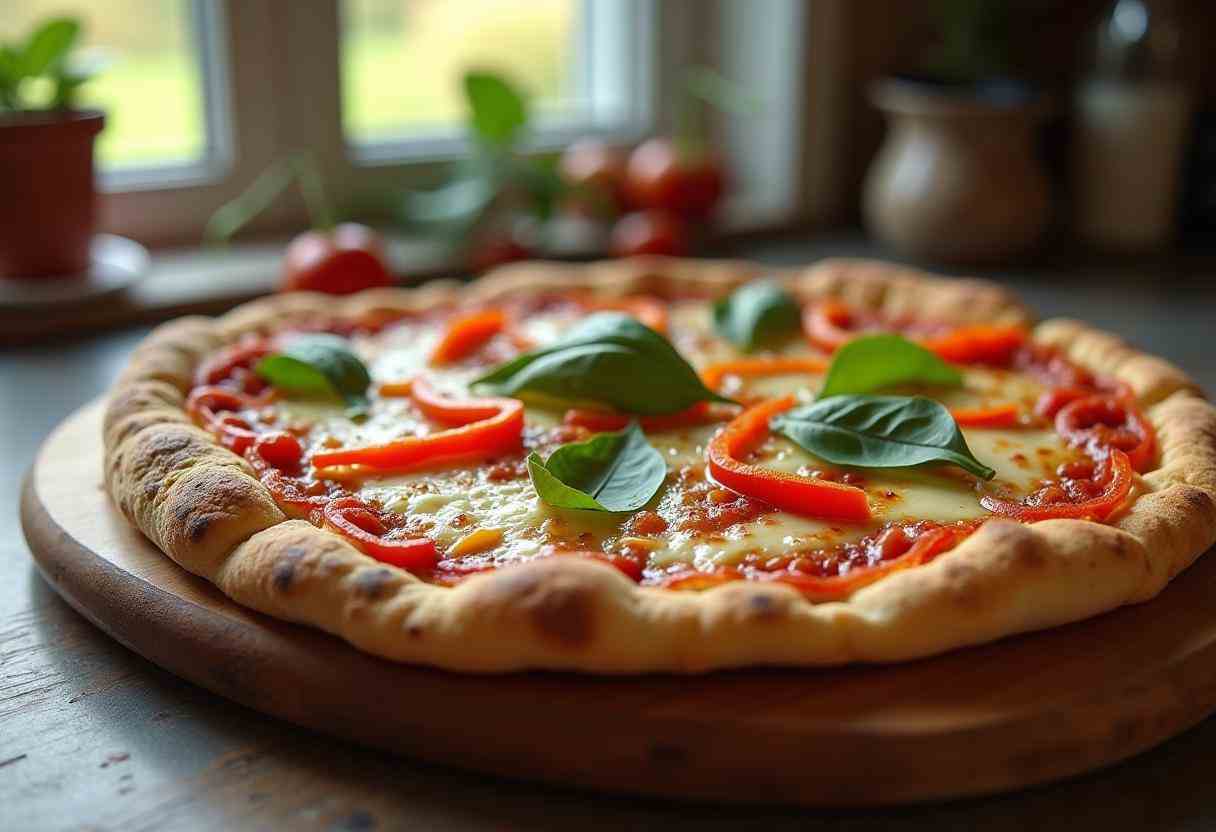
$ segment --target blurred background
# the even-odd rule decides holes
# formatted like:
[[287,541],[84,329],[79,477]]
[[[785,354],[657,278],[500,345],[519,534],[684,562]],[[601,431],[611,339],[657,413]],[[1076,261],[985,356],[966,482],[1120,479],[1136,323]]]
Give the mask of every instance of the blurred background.
[[[524,257],[588,258],[639,253],[729,255],[741,240],[848,239],[846,247],[947,269],[1202,254],[1216,249],[1216,64],[1204,52],[1216,28],[1216,7],[1203,0],[945,0],[912,4],[888,0],[311,0],[289,3],[206,0],[21,0],[0,16],[0,83],[9,65],[8,105],[0,104],[0,217],[21,217],[20,240],[0,245],[0,272],[17,279],[96,272],[106,257],[146,275],[171,266],[207,276],[192,283],[218,299],[283,285],[275,262],[292,236],[309,228],[328,234],[338,220],[373,226],[389,271],[400,281],[446,272],[469,273]],[[51,140],[19,138],[31,118],[95,111],[105,115],[95,143],[96,202],[30,159]],[[52,222],[69,222],[53,203],[37,228],[27,215],[48,192],[95,209],[71,220],[93,244],[91,262],[70,267],[16,267],[4,247],[27,246]],[[36,67],[38,27],[66,19],[80,26],[69,45]],[[152,248],[152,261],[98,254],[94,230]],[[56,89],[66,77],[71,98],[60,102]]]

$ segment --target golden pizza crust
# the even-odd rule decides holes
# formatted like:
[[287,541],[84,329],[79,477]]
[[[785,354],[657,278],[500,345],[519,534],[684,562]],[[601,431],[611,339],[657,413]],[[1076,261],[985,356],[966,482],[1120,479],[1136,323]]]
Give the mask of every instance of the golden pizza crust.
[[869,261],[832,260],[800,272],[743,263],[640,258],[578,266],[542,263],[509,266],[468,287],[448,281],[413,290],[379,290],[344,299],[304,294],[274,296],[249,303],[216,320],[186,319],[160,328],[138,349],[112,394],[104,429],[108,489],[123,513],[180,565],[211,580],[234,600],[267,614],[325,629],[367,652],[395,660],[479,673],[552,667],[608,673],[706,670],[751,665],[821,665],[904,660],[1086,618],[1128,603],[1147,600],[1216,541],[1216,413],[1179,369],[1075,321],[1050,321],[1036,328],[1034,338],[1057,345],[1082,366],[1122,379],[1135,391],[1159,435],[1160,465],[1138,480],[1135,501],[1112,526],[1077,520],[1051,520],[1028,525],[997,519],[928,565],[892,574],[840,602],[812,604],[790,587],[744,580],[699,593],[641,587],[602,562],[572,556],[541,559],[470,578],[454,588],[438,587],[364,555],[345,540],[304,521],[286,519],[243,461],[189,423],[181,407],[194,367],[206,353],[249,332],[265,332],[308,317],[395,315],[403,311],[482,303],[516,293],[583,290],[614,296],[638,291],[713,296],[758,275],[777,275],[803,298],[836,297],[895,316],[922,316],[954,322],[1030,323],[1030,313],[1007,292],[983,281],[949,280]]

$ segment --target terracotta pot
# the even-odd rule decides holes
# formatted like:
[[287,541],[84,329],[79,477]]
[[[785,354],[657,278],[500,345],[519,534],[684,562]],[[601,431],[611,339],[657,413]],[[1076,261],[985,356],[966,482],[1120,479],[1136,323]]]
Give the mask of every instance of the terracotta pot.
[[1047,106],[1025,87],[1009,82],[960,86],[917,80],[887,79],[874,86],[871,99],[888,118],[889,127],[884,143],[869,172],[864,187],[864,214],[869,231],[889,245],[912,256],[943,262],[994,262],[1027,252],[1040,240],[1050,216],[1050,186],[1045,170],[1035,155],[1035,137]]
[[89,249],[95,226],[96,202],[94,184],[93,151],[94,138],[104,125],[104,114],[94,111],[72,111],[64,112],[20,112],[0,115],[0,277],[49,277],[78,274],[88,269]]

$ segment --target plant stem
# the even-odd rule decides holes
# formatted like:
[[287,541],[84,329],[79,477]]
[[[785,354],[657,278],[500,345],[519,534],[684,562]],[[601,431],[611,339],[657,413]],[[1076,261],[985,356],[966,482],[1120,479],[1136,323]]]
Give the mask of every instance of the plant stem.
[[325,192],[323,182],[314,156],[306,151],[302,151],[291,157],[290,163],[305,203],[311,227],[316,230],[331,230],[335,224],[335,214]]
[[294,171],[282,160],[277,160],[261,173],[245,191],[219,208],[209,220],[204,231],[204,239],[213,243],[227,243],[234,234],[254,217],[263,212],[294,180]]

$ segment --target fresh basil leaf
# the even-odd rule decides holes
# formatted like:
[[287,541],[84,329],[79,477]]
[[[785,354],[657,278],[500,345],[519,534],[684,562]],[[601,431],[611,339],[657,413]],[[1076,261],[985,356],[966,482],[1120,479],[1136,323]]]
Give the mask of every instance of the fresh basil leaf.
[[529,473],[535,489],[543,501],[557,508],[617,512],[635,511],[645,505],[657,492],[667,475],[667,466],[661,454],[649,444],[637,423],[633,422],[621,432],[599,434],[585,441],[561,446],[544,461],[534,451],[528,458]]
[[371,381],[368,371],[360,359],[351,352],[345,339],[330,334],[307,334],[289,340],[279,352],[263,358],[255,367],[256,373],[277,389],[304,395],[340,397],[354,412],[366,411],[367,405],[366,393]]
[[744,285],[713,305],[713,326],[718,333],[744,351],[751,351],[761,346],[778,343],[800,327],[800,307],[796,300],[778,284],[770,281],[754,281]]
[[527,105],[522,94],[502,76],[487,72],[472,71],[465,74],[463,81],[465,94],[470,110],[470,124],[478,139],[497,146],[509,146],[528,121]]
[[897,335],[888,333],[856,338],[838,349],[828,370],[819,398],[850,394],[866,394],[882,388],[900,384],[927,384],[949,387],[960,387],[963,382],[962,374],[929,350]]
[[996,471],[975,459],[948,409],[936,401],[921,397],[855,395],[830,397],[792,410],[773,419],[771,428],[816,456],[833,464],[871,468],[907,467],[938,463],[955,465],[985,480],[992,479]]
[[678,412],[702,401],[732,402],[706,388],[696,372],[666,339],[628,315],[616,312],[601,312],[587,317],[574,326],[555,344],[517,357],[473,381],[500,395],[534,394],[544,398],[575,404],[598,403],[625,413],[655,415]]
[[49,72],[61,63],[79,35],[80,29],[79,21],[73,18],[56,18],[48,21],[33,32],[24,47],[22,56],[24,73],[28,76],[39,76]]

